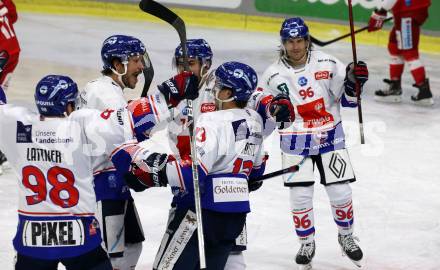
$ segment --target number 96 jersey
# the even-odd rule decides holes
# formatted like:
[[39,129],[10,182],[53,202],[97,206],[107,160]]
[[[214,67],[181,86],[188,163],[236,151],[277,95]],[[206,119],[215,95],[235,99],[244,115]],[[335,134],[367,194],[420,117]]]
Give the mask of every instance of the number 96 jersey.
[[321,51],[309,51],[307,62],[303,68],[295,69],[281,58],[267,68],[263,75],[259,86],[265,92],[273,95],[284,94],[289,96],[295,110],[295,121],[285,129],[279,130],[281,142],[281,149],[286,153],[300,155],[314,155],[338,149],[344,148],[345,135],[342,129],[340,113],[340,103],[351,107],[356,106],[354,101],[344,95],[345,66],[337,59]]

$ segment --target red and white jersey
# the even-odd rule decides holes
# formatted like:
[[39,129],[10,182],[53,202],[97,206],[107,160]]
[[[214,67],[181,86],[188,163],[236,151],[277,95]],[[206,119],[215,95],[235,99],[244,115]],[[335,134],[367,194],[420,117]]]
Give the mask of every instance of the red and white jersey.
[[17,15],[16,8],[14,4],[11,0],[0,0],[0,51],[6,50],[9,55],[11,55],[19,53],[20,49],[13,25],[17,20]]
[[319,51],[312,50],[309,53],[307,61],[304,67],[296,69],[291,66],[282,58],[278,60],[266,69],[259,82],[259,86],[266,92],[275,96],[282,93],[287,94],[290,98],[295,110],[295,120],[293,124],[286,128],[279,131],[282,141],[281,146],[284,152],[293,152],[308,155],[309,146],[313,145],[317,149],[310,149],[310,151],[320,151],[328,146],[332,146],[339,143],[344,140],[344,135],[342,131],[340,111],[340,103],[341,99],[350,99],[343,94],[344,90],[345,66],[339,60],[332,56]]
[[429,7],[431,4],[431,0],[383,0],[381,1],[381,5],[380,7],[385,9],[386,10],[390,10],[395,14],[407,12],[412,11],[418,9]]

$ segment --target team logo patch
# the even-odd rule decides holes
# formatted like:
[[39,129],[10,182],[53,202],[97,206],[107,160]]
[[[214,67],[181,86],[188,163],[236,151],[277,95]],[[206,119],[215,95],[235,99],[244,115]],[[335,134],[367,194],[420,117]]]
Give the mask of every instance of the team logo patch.
[[203,103],[201,106],[201,112],[203,113],[208,112],[212,112],[216,110],[216,107],[214,103]]
[[330,75],[329,71],[319,71],[315,73],[314,76],[315,76],[315,80],[318,80],[329,79]]
[[303,87],[307,85],[308,81],[307,78],[302,76],[302,78],[301,76],[298,80],[298,84]]
[[48,87],[45,85],[44,85],[40,87],[39,91],[41,95],[46,95],[48,91]]
[[329,168],[332,172],[337,178],[341,178],[344,177],[346,170],[347,165],[345,160],[337,153],[333,153],[329,164]]
[[283,83],[277,86],[278,91],[279,89],[283,94],[288,95],[289,95],[289,89],[286,83]]
[[245,119],[240,119],[242,120],[238,120],[231,123],[232,124],[235,136],[235,141],[245,140],[245,139],[249,138],[250,134],[250,132],[249,128]]
[[24,125],[22,122],[18,121],[17,122],[16,143],[32,143],[32,125]]

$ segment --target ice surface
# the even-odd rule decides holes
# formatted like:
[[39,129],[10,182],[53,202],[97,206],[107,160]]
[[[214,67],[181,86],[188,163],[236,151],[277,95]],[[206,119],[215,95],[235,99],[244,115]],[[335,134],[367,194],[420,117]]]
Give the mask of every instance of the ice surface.
[[[430,109],[413,106],[409,100],[415,89],[411,87],[412,79],[407,70],[403,79],[404,95],[402,104],[392,105],[373,102],[373,91],[382,86],[381,79],[388,76],[388,55],[385,47],[358,46],[358,58],[367,61],[371,76],[365,88],[363,104],[366,145],[360,146],[356,110],[342,110],[351,158],[358,181],[352,185],[355,214],[355,232],[361,240],[360,244],[365,254],[365,269],[380,270],[415,269],[440,269],[438,257],[440,250],[440,174],[437,170],[440,162],[440,112],[440,99],[435,97],[436,105]],[[156,72],[154,83],[159,83],[175,73],[171,68],[171,58],[178,41],[176,32],[168,25],[139,22],[113,21],[80,17],[38,15],[22,14],[16,26],[16,31],[21,43],[22,53],[8,93],[9,101],[33,106],[32,98],[35,84],[41,77],[50,73],[60,73],[72,76],[81,87],[88,81],[98,77],[101,66],[100,47],[103,40],[110,35],[118,33],[137,36],[145,42]],[[297,269],[293,259],[299,247],[293,228],[288,199],[288,189],[283,187],[281,178],[267,181],[260,190],[251,194],[252,213],[248,217],[249,244],[245,256],[249,270],[265,270]],[[251,64],[259,74],[277,57],[278,37],[276,33],[270,34],[189,27],[188,38],[204,38],[213,46],[215,66],[227,60],[236,60]],[[337,229],[332,219],[330,207],[326,193],[321,185],[315,185],[316,255],[314,261],[314,269],[322,270],[333,269],[342,270],[355,269],[354,265],[342,255],[337,242]],[[138,269],[150,269],[165,227],[171,195],[167,188],[150,190],[134,195],[147,239],[140,260]],[[7,170],[0,180],[0,220],[2,221],[0,235],[0,268],[11,269],[14,252],[11,241],[15,232],[17,220],[16,213],[17,181],[14,172]],[[434,95],[440,96],[440,56],[422,55]],[[281,166],[276,134],[265,141],[270,154],[267,171],[278,170]],[[350,43],[340,42],[322,49],[348,63],[352,58]],[[168,149],[164,136],[156,136],[149,144]],[[132,97],[140,94],[140,88],[127,94]]]

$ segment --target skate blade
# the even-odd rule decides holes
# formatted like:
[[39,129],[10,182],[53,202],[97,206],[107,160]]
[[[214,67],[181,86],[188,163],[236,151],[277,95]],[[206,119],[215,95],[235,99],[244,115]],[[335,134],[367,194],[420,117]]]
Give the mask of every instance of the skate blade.
[[353,264],[354,264],[360,269],[362,269],[363,265],[362,264],[362,260],[358,261],[352,260],[351,259],[349,260],[353,262]]
[[375,94],[374,99],[379,102],[390,103],[400,103],[402,100],[401,96],[376,96]]
[[362,259],[358,261],[353,260],[346,255],[346,254],[341,248],[342,256],[345,257],[346,257],[354,264],[359,268],[362,269],[363,265],[362,264]]
[[423,99],[416,101],[412,100],[412,101],[415,105],[422,106],[430,106],[434,105],[434,101],[433,98],[425,98],[427,99]]
[[300,264],[298,269],[301,270],[311,270],[312,268],[312,266],[310,262],[309,264],[301,265]]

